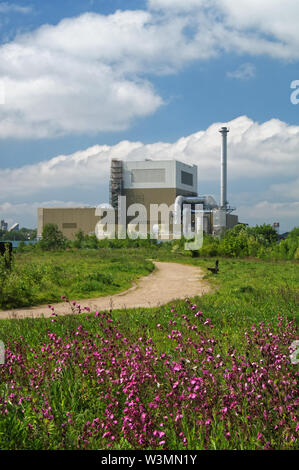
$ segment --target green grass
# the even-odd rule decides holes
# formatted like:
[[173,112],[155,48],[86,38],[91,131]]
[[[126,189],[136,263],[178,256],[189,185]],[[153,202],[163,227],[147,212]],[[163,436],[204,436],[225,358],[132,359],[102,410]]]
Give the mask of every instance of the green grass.
[[231,323],[241,326],[246,326],[254,321],[266,321],[276,318],[278,314],[284,314],[290,319],[299,318],[299,263],[288,261],[266,261],[250,259],[219,259],[220,272],[216,275],[211,274],[206,269],[214,264],[216,260],[176,256],[160,255],[158,259],[190,264],[201,267],[206,271],[205,279],[214,287],[214,294],[197,299],[197,303],[203,308],[205,312],[222,325]]
[[[218,351],[224,355],[233,346],[240,355],[245,349],[245,331],[254,323],[264,322],[274,325],[278,315],[283,315],[290,320],[299,317],[299,262],[219,259],[220,272],[217,276],[211,274],[205,269],[215,263],[213,259],[193,258],[184,253],[172,253],[166,250],[106,250],[91,250],[37,255],[30,262],[36,266],[59,266],[60,278],[49,277],[57,297],[50,297],[53,293],[46,290],[47,283],[40,289],[39,300],[43,297],[43,302],[57,299],[61,295],[77,298],[79,285],[74,282],[80,276],[86,281],[91,281],[89,274],[111,275],[118,285],[101,283],[108,289],[81,293],[80,297],[111,293],[128,287],[133,279],[150,271],[153,265],[145,259],[151,258],[163,261],[171,261],[199,266],[206,271],[205,278],[213,288],[213,292],[192,300],[206,316],[211,319],[214,326],[212,333],[217,342]],[[78,375],[78,368],[70,364],[55,381],[44,382],[43,390],[53,409],[54,420],[49,422],[33,412],[32,404],[24,404],[24,413],[20,412],[22,407],[12,404],[8,406],[8,414],[0,426],[0,448],[37,448],[76,448],[78,434],[82,433],[86,421],[105,416],[102,402],[97,398],[101,392],[99,385],[87,376]],[[87,331],[92,342],[106,333],[99,325],[99,321],[91,315],[81,314],[56,318],[54,322],[50,319],[1,320],[0,325],[0,339],[25,357],[26,369],[37,369],[36,363],[45,361],[41,352],[42,345],[49,343],[49,331],[64,339],[71,337],[80,324]],[[136,344],[139,337],[152,338],[159,354],[166,353],[174,360],[178,360],[178,354],[174,348],[174,343],[165,333],[173,319],[172,306],[178,314],[175,328],[184,328],[181,316],[187,313],[188,308],[185,301],[179,301],[157,308],[144,308],[113,311],[112,317],[120,332]],[[253,449],[260,448],[256,436],[259,428],[250,427],[250,437],[243,438],[240,432],[230,444],[223,436],[222,423],[215,420],[215,439],[211,441],[211,448],[241,448]],[[21,382],[23,372],[16,370],[11,379],[17,384],[21,383],[22,393],[32,396],[38,406],[42,406],[39,393]],[[60,425],[66,421],[66,413],[71,413],[73,422],[64,437]],[[1,397],[7,397],[10,391],[8,382],[0,385]],[[29,260],[24,253],[16,262],[25,269]],[[172,450],[182,448],[174,432],[171,446]],[[105,448],[104,440],[91,442],[91,448]],[[133,448],[124,439],[117,449]],[[190,432],[189,442],[192,442],[192,431],[186,423],[186,435]],[[28,430],[28,424],[33,425],[34,439]],[[278,444],[273,441],[273,447],[284,445],[283,440]],[[197,443],[197,448],[202,448],[203,443]]]
[[[152,272],[154,265],[149,259],[187,264],[201,267],[206,273],[205,278],[213,288],[213,294],[194,299],[208,315],[222,327],[231,327],[231,325],[246,326],[254,321],[270,320],[282,313],[289,318],[298,317],[299,291],[299,263],[290,261],[266,261],[250,259],[220,259],[220,271],[218,275],[210,274],[206,267],[214,265],[214,258],[193,258],[186,252],[172,252],[167,249],[113,249],[105,248],[96,250],[78,250],[55,252],[29,252],[16,255],[13,280],[21,285],[26,284],[23,296],[11,295],[1,299],[0,307],[5,308],[34,305],[59,301],[62,296],[73,299],[103,296],[120,292],[130,287],[134,279]],[[151,310],[143,309],[146,317]]]
[[120,292],[130,287],[135,279],[148,274],[154,269],[154,265],[135,249],[128,254],[127,250],[114,250],[110,249],[92,250],[75,250],[51,252],[33,251],[15,254],[13,270],[7,277],[1,294],[0,288],[0,308],[5,309],[37,305],[39,304],[56,302],[60,300],[62,296],[79,299],[104,296]]

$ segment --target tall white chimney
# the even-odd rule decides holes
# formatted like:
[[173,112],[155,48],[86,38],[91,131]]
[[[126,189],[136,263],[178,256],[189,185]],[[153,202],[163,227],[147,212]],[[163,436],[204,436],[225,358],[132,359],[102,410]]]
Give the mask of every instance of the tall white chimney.
[[226,209],[228,204],[227,197],[227,135],[229,131],[230,130],[226,127],[222,127],[219,131],[222,135],[222,140],[221,161],[221,187],[220,206],[222,209]]

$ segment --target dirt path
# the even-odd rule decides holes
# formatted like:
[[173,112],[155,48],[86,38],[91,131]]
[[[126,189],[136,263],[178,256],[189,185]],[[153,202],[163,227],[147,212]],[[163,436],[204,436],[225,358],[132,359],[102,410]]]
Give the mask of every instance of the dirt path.
[[[91,299],[77,300],[81,307],[89,307],[92,311],[101,311],[109,309],[117,309],[147,307],[154,307],[165,304],[176,299],[183,299],[187,297],[200,296],[210,291],[210,288],[207,282],[202,280],[204,273],[200,268],[192,266],[175,263],[153,261],[156,268],[154,272],[147,276],[138,279],[133,287],[121,293],[110,296]],[[17,308],[12,310],[0,311],[0,319],[11,318],[38,317],[51,317],[51,311],[47,305],[28,308]],[[60,315],[71,314],[72,312],[70,305],[63,303],[51,304],[55,309],[55,313]]]

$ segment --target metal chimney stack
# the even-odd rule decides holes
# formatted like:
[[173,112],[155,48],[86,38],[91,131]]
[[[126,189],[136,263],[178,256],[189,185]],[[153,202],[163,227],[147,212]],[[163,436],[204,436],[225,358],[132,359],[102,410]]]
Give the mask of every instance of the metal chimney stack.
[[222,135],[222,140],[221,161],[221,190],[220,205],[221,209],[226,209],[228,204],[227,199],[227,135],[229,131],[230,130],[226,127],[222,127],[219,131]]

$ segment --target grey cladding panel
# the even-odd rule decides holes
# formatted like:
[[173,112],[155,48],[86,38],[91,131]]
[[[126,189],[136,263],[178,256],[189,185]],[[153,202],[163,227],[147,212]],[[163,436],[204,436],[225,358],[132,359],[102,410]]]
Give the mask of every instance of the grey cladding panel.
[[166,180],[166,176],[165,169],[133,169],[131,172],[131,182],[134,183],[164,183]]

